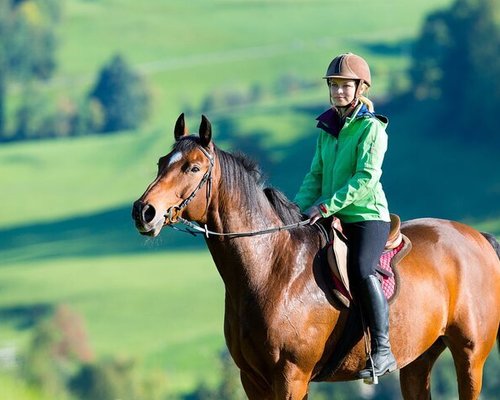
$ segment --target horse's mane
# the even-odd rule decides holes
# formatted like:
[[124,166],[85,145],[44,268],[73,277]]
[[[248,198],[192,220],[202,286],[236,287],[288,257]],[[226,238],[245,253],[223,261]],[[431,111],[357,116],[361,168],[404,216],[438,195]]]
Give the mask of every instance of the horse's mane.
[[300,221],[304,218],[300,211],[299,207],[294,203],[289,201],[287,197],[280,191],[274,188],[270,187],[264,188],[264,193],[284,224],[291,224],[296,223]]
[[[215,154],[219,161],[221,169],[221,178],[224,183],[224,188],[225,192],[222,197],[231,198],[238,196],[243,197],[245,202],[253,210],[261,209],[262,193],[274,211],[284,225],[293,224],[299,222],[304,218],[297,205],[289,200],[282,192],[277,189],[269,187],[265,187],[265,178],[257,162],[241,152],[226,152],[214,145]],[[177,141],[174,145],[174,149],[182,152],[186,151],[188,152],[201,145],[199,139],[194,136],[189,136]],[[306,225],[305,229],[295,229],[291,231],[293,235],[301,235],[310,231]]]
[[[227,185],[229,192],[227,195],[234,195],[239,189],[252,209],[258,209],[259,195],[263,193],[270,204],[281,221],[283,225],[290,225],[301,221],[305,218],[301,213],[299,207],[288,199],[284,193],[277,189],[269,187],[265,187],[265,179],[257,163],[244,154],[239,152],[233,153],[226,152],[216,147],[216,154],[220,161],[222,173],[222,178]],[[293,229],[289,231],[293,237],[300,241],[304,242],[316,236],[317,232],[312,226],[307,225],[299,229]]]
[[233,153],[229,153],[216,148],[217,157],[219,158],[222,172],[222,178],[234,194],[236,187],[243,191],[246,199],[251,205],[257,206],[259,193],[263,193],[283,224],[292,224],[301,221],[303,217],[297,205],[292,202],[280,191],[274,188],[265,187],[265,178],[260,168],[257,163],[246,155],[239,152]]

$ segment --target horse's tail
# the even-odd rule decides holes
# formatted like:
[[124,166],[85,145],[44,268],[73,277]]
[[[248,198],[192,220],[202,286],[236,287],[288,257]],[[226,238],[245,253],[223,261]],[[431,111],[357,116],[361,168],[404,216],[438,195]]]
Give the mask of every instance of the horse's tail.
[[492,246],[496,252],[500,260],[500,244],[492,234],[481,232],[481,233],[488,241]]
[[[500,244],[492,234],[481,232],[481,233],[489,242],[495,250],[500,260]],[[498,350],[500,354],[500,325],[499,325],[497,333],[497,340]]]

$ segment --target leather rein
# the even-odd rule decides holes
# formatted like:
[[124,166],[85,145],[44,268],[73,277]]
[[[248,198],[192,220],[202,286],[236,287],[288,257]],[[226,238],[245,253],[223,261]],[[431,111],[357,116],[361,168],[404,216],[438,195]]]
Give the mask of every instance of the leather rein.
[[[207,183],[206,198],[206,204],[205,215],[207,213],[212,190],[212,172],[214,165],[214,158],[207,150],[200,146],[198,147],[208,159],[210,163],[208,168],[197,186],[189,196],[178,205],[170,207],[166,212],[165,219],[171,222],[168,226],[178,231],[188,233],[194,236],[202,234],[207,238],[211,236],[242,237],[248,237],[273,233],[275,232],[294,229],[310,224],[310,219],[308,219],[292,224],[275,227],[261,230],[244,232],[217,232],[209,230],[205,223],[203,228],[179,216],[173,219],[174,212],[178,214],[191,202],[202,187]],[[179,222],[191,229],[180,229],[172,225]]]

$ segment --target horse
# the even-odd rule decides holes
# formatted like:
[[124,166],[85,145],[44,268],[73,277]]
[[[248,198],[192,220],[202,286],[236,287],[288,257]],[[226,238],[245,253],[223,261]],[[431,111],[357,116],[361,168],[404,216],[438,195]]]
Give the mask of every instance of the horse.
[[[325,243],[322,233],[312,225],[299,225],[303,218],[297,207],[277,189],[265,188],[257,165],[246,156],[221,150],[213,143],[211,122],[203,115],[198,135],[190,135],[182,113],[175,124],[174,133],[175,140],[172,151],[159,159],[157,176],[131,208],[137,230],[143,235],[156,237],[165,226],[188,220],[205,232],[206,243],[225,286],[224,335],[229,352],[240,371],[241,382],[249,400],[307,399],[310,382],[318,380],[330,382],[354,380],[367,361],[362,335],[348,348],[336,368],[327,368],[340,345],[350,310],[342,307],[332,296],[319,251]],[[390,341],[400,372],[400,387],[404,399],[429,399],[431,368],[441,353],[448,347],[454,360],[460,399],[477,399],[481,391],[484,362],[497,340],[500,347],[500,247],[494,238],[462,223],[442,219],[422,218],[403,222],[401,230],[412,242],[412,251],[399,263],[400,287],[398,296],[390,306]],[[295,229],[281,229],[286,224]]]

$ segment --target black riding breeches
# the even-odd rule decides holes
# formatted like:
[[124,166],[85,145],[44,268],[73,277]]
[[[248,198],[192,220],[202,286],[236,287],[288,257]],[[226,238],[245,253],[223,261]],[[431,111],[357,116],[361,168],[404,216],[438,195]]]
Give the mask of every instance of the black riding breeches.
[[390,223],[384,221],[374,220],[372,221],[365,221],[353,223],[343,223],[343,232],[348,240],[348,269],[349,279],[353,288],[357,287],[359,283],[370,275],[375,275],[375,271],[384,248],[387,241],[390,229]]

